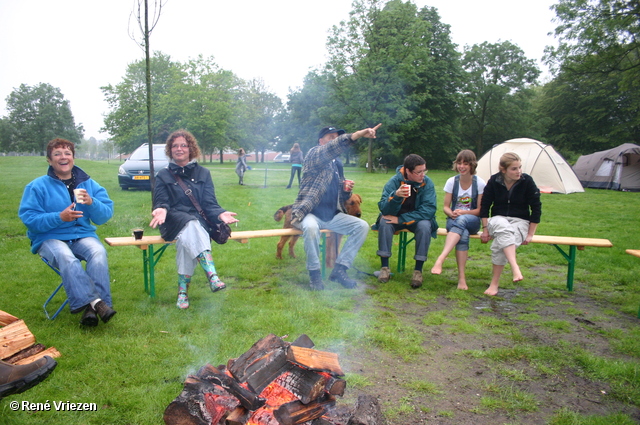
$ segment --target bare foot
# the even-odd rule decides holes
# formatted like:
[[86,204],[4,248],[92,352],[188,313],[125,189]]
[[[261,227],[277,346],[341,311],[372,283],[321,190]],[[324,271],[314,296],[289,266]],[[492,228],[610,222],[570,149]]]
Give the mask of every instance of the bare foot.
[[442,263],[439,263],[437,260],[436,263],[434,265],[431,270],[431,274],[433,274],[440,275],[442,271]]
[[497,295],[498,291],[498,285],[495,285],[491,284],[488,289],[483,293],[487,295],[493,296]]
[[521,273],[515,274],[514,272],[513,278],[513,282],[518,282],[523,280],[524,279],[522,274]]
[[466,281],[459,281],[458,284],[457,288],[461,290],[468,290],[468,285],[467,287]]

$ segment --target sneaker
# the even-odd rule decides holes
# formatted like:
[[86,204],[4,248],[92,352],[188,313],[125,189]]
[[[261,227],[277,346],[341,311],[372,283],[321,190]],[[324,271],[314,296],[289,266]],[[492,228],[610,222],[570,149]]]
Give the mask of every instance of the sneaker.
[[337,265],[332,271],[331,276],[330,274],[329,280],[340,283],[342,285],[346,288],[355,288],[358,282],[348,277],[346,269],[344,266]]
[[99,322],[97,317],[96,312],[91,306],[92,305],[87,305],[82,316],[80,323],[85,326],[89,327],[93,327],[97,326]]
[[390,279],[390,268],[388,267],[382,267],[379,273],[378,278],[379,282],[383,283],[387,283]]
[[414,288],[418,288],[422,286],[423,281],[422,272],[414,269],[411,281],[411,287]]
[[33,387],[44,380],[57,366],[57,362],[49,356],[45,356],[26,365],[16,365],[0,361],[0,399],[6,396],[21,393]]
[[218,291],[226,288],[226,285],[221,281],[217,275],[213,275],[211,278],[210,283],[210,288],[212,292],[216,292]]
[[94,308],[96,312],[103,322],[106,323],[116,314],[116,311],[114,310],[103,301],[102,300],[95,304]]
[[177,303],[176,304],[178,308],[183,309],[187,309],[189,306],[189,302],[188,297],[186,292],[180,292],[179,291],[178,296]]
[[320,270],[309,270],[310,282],[310,289],[313,291],[319,291],[324,290],[324,283],[323,283]]

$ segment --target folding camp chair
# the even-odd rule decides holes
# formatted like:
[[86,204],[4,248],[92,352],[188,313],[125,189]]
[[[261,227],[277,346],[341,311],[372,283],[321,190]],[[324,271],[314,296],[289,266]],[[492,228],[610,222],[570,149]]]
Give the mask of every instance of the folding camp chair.
[[[54,320],[63,309],[69,302],[68,298],[65,297],[65,300],[59,308],[55,312],[53,315],[50,315],[47,309],[48,305],[58,292],[63,286],[62,281],[44,303],[43,307],[46,317],[50,320]],[[50,264],[46,258],[40,257],[44,263],[60,276],[60,272],[57,268]]]

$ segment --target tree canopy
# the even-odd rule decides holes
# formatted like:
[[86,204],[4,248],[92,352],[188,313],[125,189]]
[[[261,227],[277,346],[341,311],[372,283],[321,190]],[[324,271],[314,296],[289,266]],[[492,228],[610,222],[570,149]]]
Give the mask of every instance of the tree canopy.
[[69,103],[59,89],[45,83],[41,83],[35,86],[29,86],[22,84],[7,97],[7,107],[8,115],[2,124],[3,149],[24,152],[38,152],[44,156],[47,143],[57,137],[65,138],[77,144],[81,142],[84,131],[82,125],[76,125]]

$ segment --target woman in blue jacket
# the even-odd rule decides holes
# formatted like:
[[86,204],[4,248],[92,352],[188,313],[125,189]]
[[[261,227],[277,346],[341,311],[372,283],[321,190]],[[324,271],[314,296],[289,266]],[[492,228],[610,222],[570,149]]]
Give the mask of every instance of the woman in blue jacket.
[[[113,203],[104,189],[80,168],[74,165],[75,145],[68,140],[57,138],[48,143],[46,152],[49,165],[47,174],[32,181],[25,187],[19,210],[19,217],[28,229],[27,234],[31,242],[31,253],[36,253],[45,258],[50,264],[59,269],[72,314],[82,312],[81,324],[87,326],[97,326],[99,316],[105,324],[117,313],[112,308],[109,271],[106,251],[96,233],[96,226],[106,223],[113,216]],[[81,260],[86,260],[86,270],[82,267]]]

